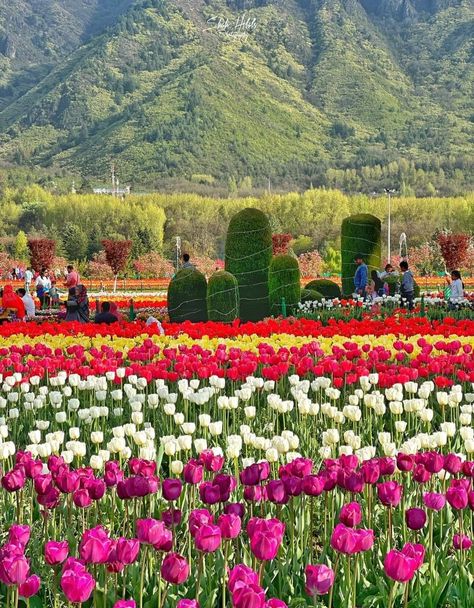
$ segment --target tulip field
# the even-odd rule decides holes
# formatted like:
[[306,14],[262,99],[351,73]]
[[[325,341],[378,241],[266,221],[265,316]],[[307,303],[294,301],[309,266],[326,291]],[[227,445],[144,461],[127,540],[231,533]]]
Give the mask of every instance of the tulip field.
[[112,326],[69,323],[13,323],[0,326],[0,445],[2,526],[0,544],[0,606],[7,608],[306,608],[466,608],[474,606],[474,349],[474,321],[449,318],[438,321],[396,313],[382,320],[363,318],[322,323],[308,319],[269,319],[255,323],[164,323],[165,335],[139,321]]

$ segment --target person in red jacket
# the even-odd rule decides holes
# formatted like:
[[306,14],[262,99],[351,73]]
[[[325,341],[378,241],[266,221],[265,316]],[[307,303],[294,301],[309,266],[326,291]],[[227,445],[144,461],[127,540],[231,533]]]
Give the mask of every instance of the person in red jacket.
[[6,285],[3,290],[2,301],[2,305],[3,309],[16,309],[16,317],[21,320],[25,318],[26,314],[25,306],[22,300],[14,291],[12,285]]

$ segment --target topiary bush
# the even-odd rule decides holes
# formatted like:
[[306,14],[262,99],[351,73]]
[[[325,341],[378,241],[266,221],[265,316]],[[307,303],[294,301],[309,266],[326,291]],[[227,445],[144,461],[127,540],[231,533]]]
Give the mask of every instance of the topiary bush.
[[240,317],[242,321],[258,321],[269,315],[268,273],[272,255],[272,232],[268,218],[261,210],[250,208],[246,208],[235,215],[230,222],[227,235],[225,254],[225,270],[234,275],[239,285],[240,303]]
[[324,296],[320,293],[316,291],[310,289],[304,288],[306,289],[301,290],[301,297],[300,301],[303,303],[307,302],[320,301],[322,300]]
[[168,288],[168,311],[171,322],[180,323],[184,321],[203,322],[207,321],[207,284],[205,276],[200,272],[193,268],[183,268],[177,272],[171,281]]
[[294,313],[301,297],[300,271],[297,259],[289,255],[278,255],[273,258],[270,265],[269,276],[269,288],[270,308],[271,314],[277,316],[282,314],[282,297],[285,301],[287,311],[290,315]]
[[207,288],[207,302],[208,318],[210,321],[223,322],[231,322],[238,318],[240,305],[239,291],[237,279],[230,273],[225,271],[220,271],[215,273],[210,277]]
[[318,292],[325,298],[332,299],[341,297],[341,290],[338,284],[328,279],[318,279],[312,281],[305,286],[305,289]]
[[353,281],[356,268],[354,256],[361,253],[368,268],[369,279],[371,270],[381,268],[381,223],[378,218],[370,214],[359,214],[345,218],[342,223],[341,236],[342,278],[342,292],[345,296],[354,293],[354,285]]

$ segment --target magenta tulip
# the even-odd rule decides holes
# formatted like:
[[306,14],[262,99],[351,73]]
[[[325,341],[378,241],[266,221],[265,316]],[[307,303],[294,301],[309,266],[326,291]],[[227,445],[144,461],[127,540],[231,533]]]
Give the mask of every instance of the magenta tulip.
[[257,573],[249,567],[243,564],[239,564],[229,571],[228,587],[231,592],[232,593],[238,586],[258,585],[259,581],[259,577]]
[[360,504],[357,502],[352,502],[343,506],[340,512],[339,517],[339,521],[349,527],[353,528],[360,524],[362,519],[362,512]]
[[453,538],[453,545],[456,550],[470,550],[473,544],[472,540],[468,537],[469,536],[463,535],[455,534]]
[[233,608],[265,608],[265,592],[259,585],[251,584],[247,586],[237,587],[232,594],[232,600]]
[[128,539],[121,537],[117,540],[115,548],[117,560],[125,565],[130,565],[136,561],[140,550],[140,544],[138,539]]
[[62,541],[58,542],[54,541],[49,541],[45,543],[44,551],[46,563],[51,566],[55,566],[60,564],[64,562],[68,556],[69,552],[69,546],[67,541]]
[[114,604],[113,608],[136,608],[136,602],[133,600],[119,600]]
[[178,479],[165,479],[162,484],[162,494],[164,499],[168,501],[176,501],[180,497],[182,490],[182,482]]
[[87,563],[99,564],[106,563],[112,548],[112,541],[109,537],[105,529],[101,526],[96,526],[96,527],[86,531],[83,535],[79,548],[79,553],[82,559]]
[[230,514],[222,514],[218,519],[218,525],[220,529],[222,537],[226,539],[235,539],[240,533],[242,525],[241,519],[238,515]]
[[425,526],[427,518],[426,514],[424,510],[420,508],[411,508],[406,511],[405,516],[407,526],[412,530],[420,530]]
[[191,599],[182,599],[177,603],[176,608],[200,608],[200,606],[197,600]]
[[28,561],[24,555],[12,552],[9,552],[0,559],[0,581],[7,585],[21,585],[27,580],[29,573],[30,566]]
[[305,586],[306,591],[309,596],[313,597],[317,595],[326,595],[334,584],[335,575],[333,570],[323,564],[319,565],[308,565],[305,570],[306,583]]
[[163,521],[158,520],[151,518],[141,519],[136,521],[136,531],[138,540],[143,544],[147,544],[155,546],[159,546],[169,542],[169,535],[170,531],[167,529]]
[[384,563],[384,569],[387,576],[396,581],[405,583],[412,579],[417,569],[417,561],[414,559],[409,557],[400,551],[393,549],[385,556]]
[[439,493],[425,493],[423,496],[423,501],[426,507],[433,510],[438,511],[444,507],[446,503],[446,499],[444,495]]
[[451,486],[446,492],[446,499],[453,509],[457,510],[461,510],[465,509],[468,505],[468,492],[464,487],[460,486]]
[[189,578],[190,568],[188,562],[184,557],[176,553],[169,553],[163,560],[161,568],[161,575],[166,582],[177,585],[184,583]]
[[402,494],[403,489],[401,485],[394,481],[386,481],[388,482],[381,483],[377,485],[377,492],[379,499],[384,506],[391,507],[396,507],[400,502]]
[[61,588],[67,600],[73,603],[79,603],[86,602],[90,597],[95,587],[96,583],[92,575],[85,570],[79,571],[67,569],[62,574],[60,582]]
[[20,596],[27,599],[37,594],[40,588],[41,582],[40,578],[36,575],[32,575],[23,583],[18,586],[18,592]]
[[8,538],[10,543],[14,544],[23,548],[25,548],[29,541],[31,532],[30,526],[26,525],[12,525],[9,530]]

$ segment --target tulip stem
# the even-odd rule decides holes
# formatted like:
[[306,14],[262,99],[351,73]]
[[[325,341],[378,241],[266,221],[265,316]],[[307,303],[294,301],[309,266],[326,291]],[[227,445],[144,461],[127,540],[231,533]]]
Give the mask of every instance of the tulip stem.
[[148,545],[145,545],[143,553],[142,562],[141,574],[140,581],[140,608],[143,608],[143,599],[144,583],[146,564],[148,549]]
[[203,553],[199,551],[198,571],[197,575],[196,590],[196,600],[199,605],[199,597],[201,589],[200,590],[201,584],[201,579],[203,567]]
[[393,608],[394,592],[395,592],[396,584],[397,584],[395,580],[390,590],[390,592],[388,600],[387,608]]

